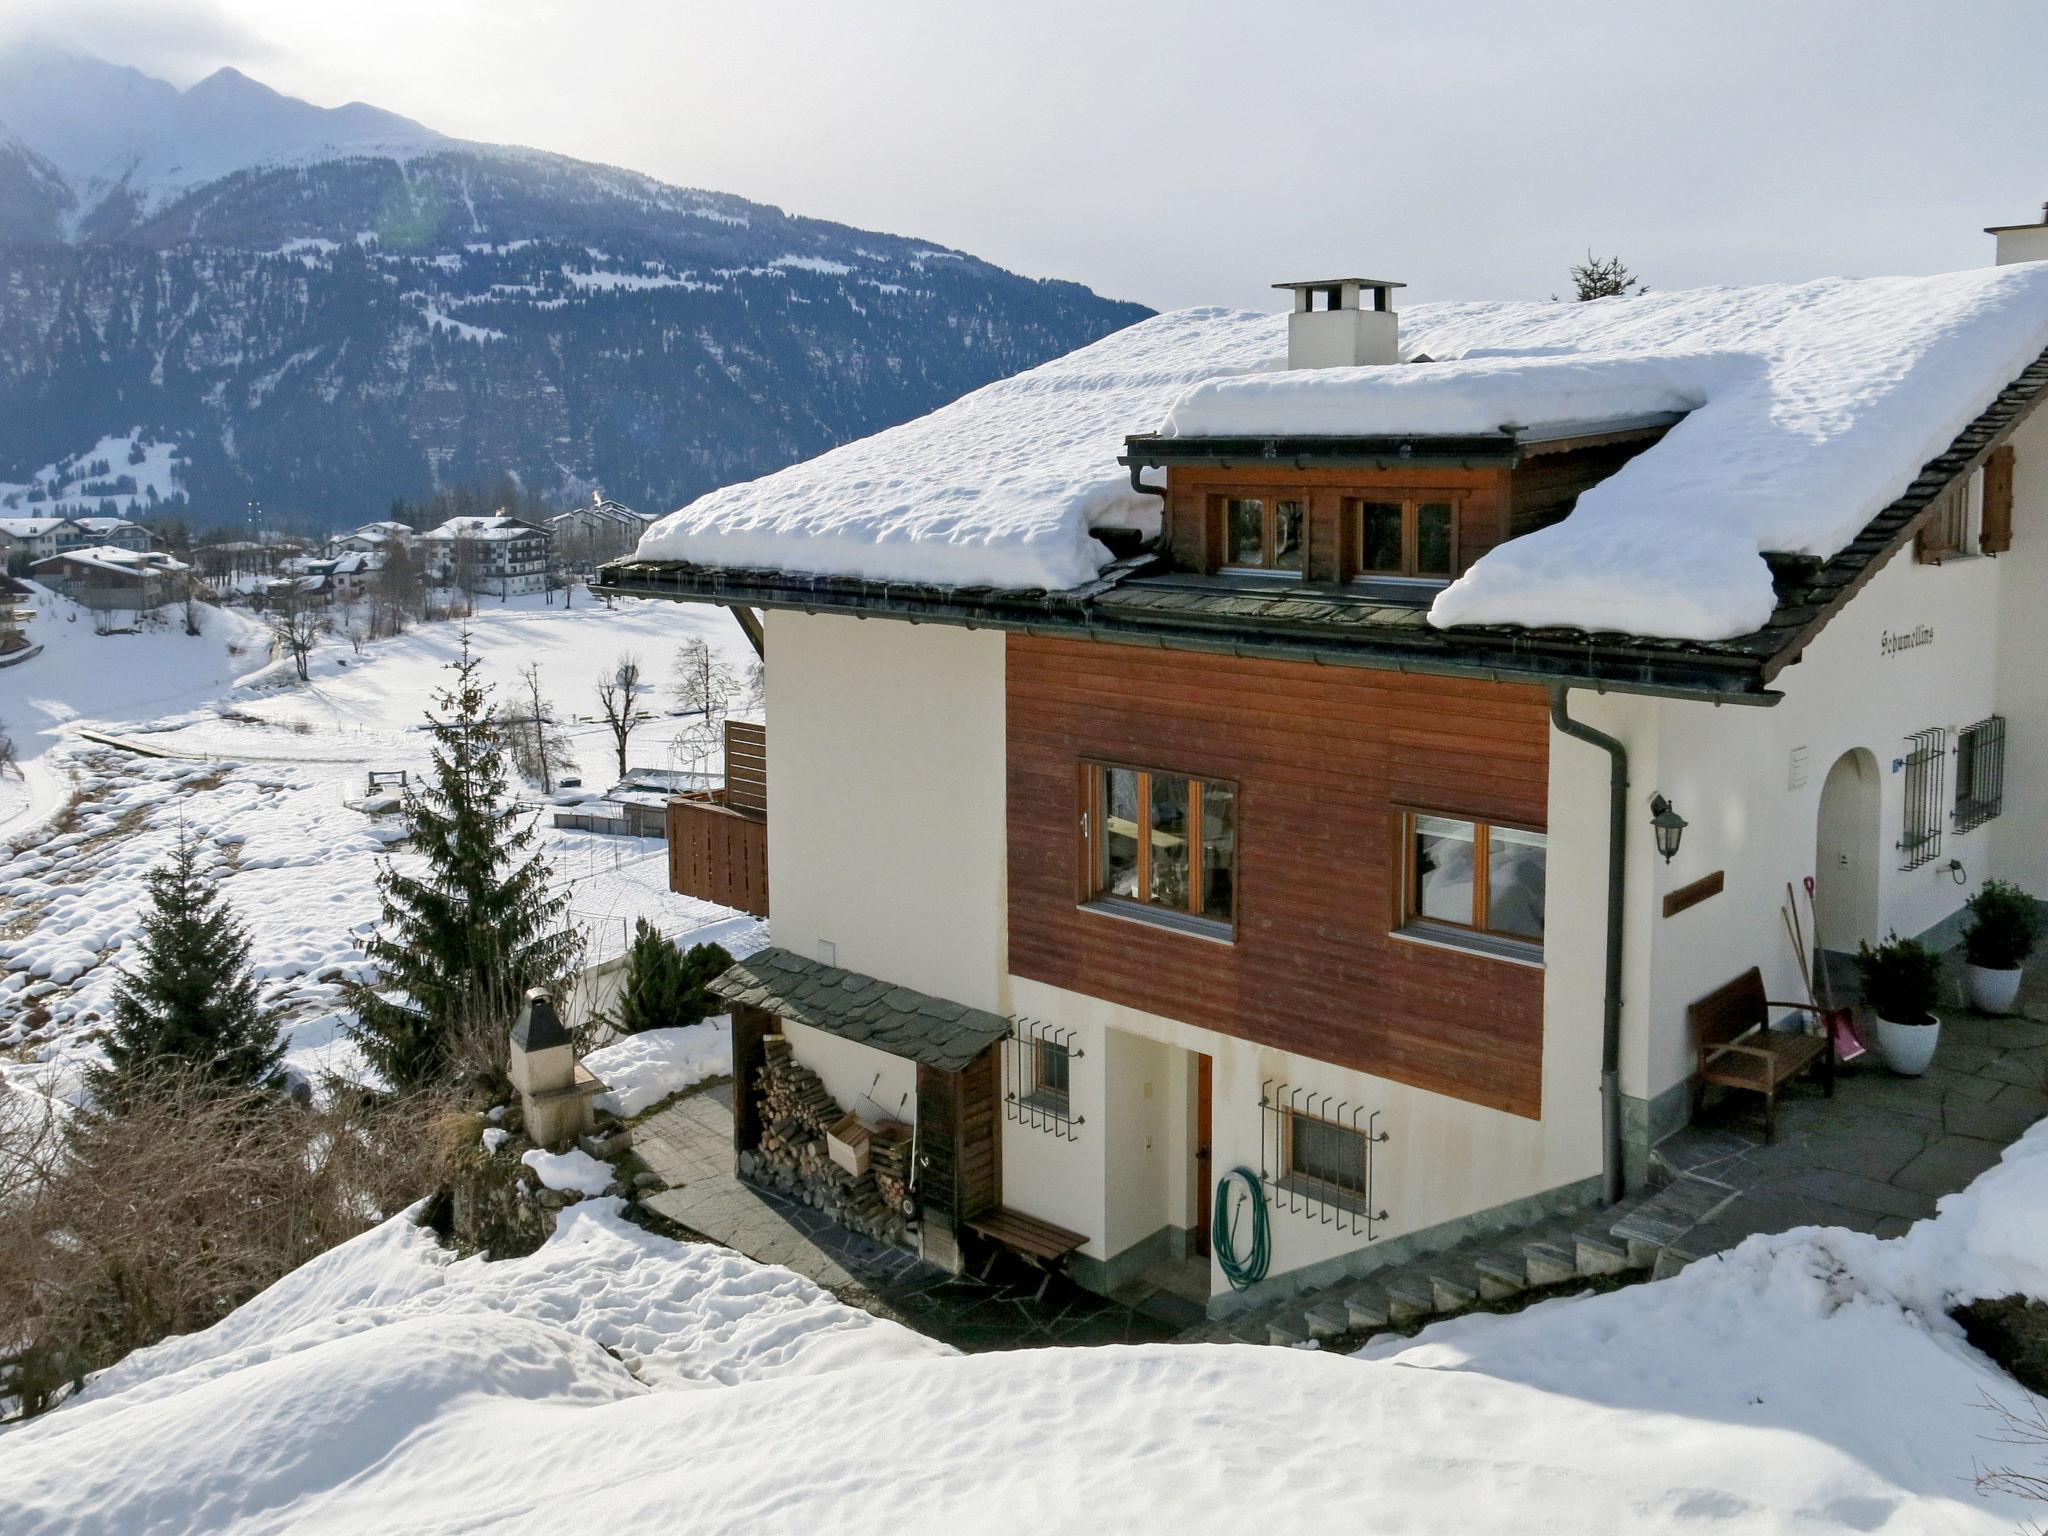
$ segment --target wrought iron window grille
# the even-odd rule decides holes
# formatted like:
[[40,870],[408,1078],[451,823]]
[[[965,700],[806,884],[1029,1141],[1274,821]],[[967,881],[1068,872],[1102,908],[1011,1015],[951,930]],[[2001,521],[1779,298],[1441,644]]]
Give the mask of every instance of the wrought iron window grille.
[[1069,1076],[1072,1063],[1086,1054],[1073,1043],[1074,1031],[1047,1026],[1035,1020],[1013,1018],[1011,1034],[1003,1041],[1006,1115],[1009,1119],[1066,1140],[1073,1140],[1086,1117],[1072,1115]]
[[1967,832],[1999,816],[2002,811],[2006,724],[2005,717],[1994,715],[1957,731],[1956,776],[1953,818],[1957,832]]
[[[1388,1220],[1388,1211],[1380,1206],[1374,1192],[1375,1149],[1389,1140],[1389,1133],[1377,1129],[1378,1111],[1269,1079],[1262,1083],[1261,1179],[1273,1207],[1346,1233],[1362,1234],[1368,1242],[1377,1240],[1376,1224]],[[1360,1167],[1356,1184],[1341,1183],[1296,1168],[1293,1144],[1297,1120],[1357,1138]]]
[[1943,785],[1946,756],[1946,731],[1940,727],[1911,734],[1907,739],[1908,754],[1894,763],[1895,771],[1903,769],[1905,775],[1903,836],[1896,846],[1901,854],[1900,870],[1909,872],[1932,861],[1940,854],[1944,821]]

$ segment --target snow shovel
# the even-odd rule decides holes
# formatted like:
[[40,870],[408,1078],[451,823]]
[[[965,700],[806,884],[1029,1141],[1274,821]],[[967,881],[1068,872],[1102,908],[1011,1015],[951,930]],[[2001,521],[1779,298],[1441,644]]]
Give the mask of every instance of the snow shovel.
[[1823,1009],[1822,1024],[1831,1033],[1837,1065],[1852,1062],[1867,1054],[1868,1048],[1856,1028],[1853,1010],[1838,1005],[1835,1000],[1827,952],[1821,941],[1814,901],[1816,879],[1811,875],[1804,877],[1803,884],[1807,899],[1809,925],[1813,931],[1814,952],[1821,980],[1820,996],[1813,999]]

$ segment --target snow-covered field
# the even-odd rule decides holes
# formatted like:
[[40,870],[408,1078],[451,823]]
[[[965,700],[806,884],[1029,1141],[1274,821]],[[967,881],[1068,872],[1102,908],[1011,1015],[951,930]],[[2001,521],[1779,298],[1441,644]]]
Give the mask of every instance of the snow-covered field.
[[[0,724],[16,737],[25,777],[0,781],[0,1049],[0,1080],[31,1080],[70,1095],[110,1001],[122,949],[137,933],[145,901],[143,875],[185,828],[203,839],[230,901],[252,932],[254,966],[289,1012],[289,1065],[308,1076],[357,1065],[342,1036],[341,982],[366,973],[363,943],[377,917],[376,868],[397,820],[359,810],[369,769],[422,771],[430,748],[423,716],[461,642],[457,623],[429,625],[356,652],[339,640],[316,652],[311,683],[299,685],[287,661],[270,662],[268,633],[243,613],[207,609],[199,638],[172,626],[135,635],[100,635],[63,600],[43,593],[29,630],[44,654],[0,673]],[[701,634],[738,670],[752,658],[737,628],[721,615],[680,605],[582,602],[570,612],[536,598],[481,606],[469,627],[487,679],[505,691],[534,662],[559,716],[593,713],[596,678],[629,649],[663,685],[678,645]],[[766,941],[763,925],[729,910],[669,893],[663,843],[544,827],[543,844],[594,962],[622,952],[634,919],[644,915],[674,938],[710,937],[741,953]],[[585,786],[602,791],[617,777],[608,730],[587,722],[570,730]],[[630,763],[665,767],[679,722],[656,717],[633,736]],[[151,758],[96,744],[80,732],[96,731],[182,757]]]
[[1945,1308],[1982,1295],[2048,1295],[2048,1124],[1928,1222],[1892,1242],[1830,1228],[1761,1237],[1660,1284],[1447,1323],[1355,1356],[1232,1346],[1042,1349],[966,1357],[840,1304],[797,1275],[710,1246],[674,1244],[626,1224],[609,1198],[574,1206],[530,1259],[456,1262],[402,1216],[319,1258],[210,1329],[133,1354],[51,1415],[0,1435],[0,1527],[13,1535],[106,1532],[806,1531],[1199,1533],[1340,1528],[1385,1533],[1678,1532],[2009,1536],[2036,1507],[1971,1486],[1979,1466],[2029,1460],[2006,1444],[1986,1398],[2020,1406],[2021,1390],[1967,1344]]

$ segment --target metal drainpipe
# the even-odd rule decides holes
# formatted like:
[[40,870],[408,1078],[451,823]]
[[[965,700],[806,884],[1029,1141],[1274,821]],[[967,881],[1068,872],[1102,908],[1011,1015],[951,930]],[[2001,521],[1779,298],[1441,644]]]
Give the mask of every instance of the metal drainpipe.
[[1603,1010],[1602,1062],[1600,1084],[1603,1133],[1602,1195],[1607,1205],[1617,1203],[1623,1195],[1623,1155],[1618,1071],[1621,1029],[1628,755],[1623,742],[1568,715],[1568,684],[1550,684],[1551,720],[1557,731],[1604,750],[1610,758],[1610,798],[1605,980]]

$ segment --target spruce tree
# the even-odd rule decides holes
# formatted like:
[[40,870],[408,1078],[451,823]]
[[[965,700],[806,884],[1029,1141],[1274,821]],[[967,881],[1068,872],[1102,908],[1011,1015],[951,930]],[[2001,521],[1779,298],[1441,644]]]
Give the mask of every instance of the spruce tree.
[[639,918],[628,956],[627,973],[618,1004],[617,1027],[622,1033],[637,1033],[678,1023],[686,989],[682,956],[676,945],[660,933],[644,918]]
[[277,1011],[262,1004],[248,960],[250,941],[239,920],[220,895],[218,885],[199,866],[199,842],[182,828],[171,855],[145,877],[151,904],[137,946],[138,964],[124,972],[115,989],[112,1030],[103,1043],[108,1063],[88,1070],[88,1085],[101,1107],[118,1113],[132,1088],[153,1075],[176,1072],[228,1089],[249,1088],[272,1076],[282,1054]]
[[425,871],[411,874],[394,859],[379,870],[383,922],[366,947],[379,972],[375,982],[351,988],[360,1021],[350,1032],[393,1088],[416,1089],[447,1078],[453,1066],[450,1050],[459,1029],[472,1025],[509,1027],[526,987],[559,983],[573,967],[580,945],[565,923],[566,898],[550,890],[546,859],[532,849],[537,837],[534,820],[506,816],[499,808],[508,784],[504,742],[465,629],[452,686],[438,693],[427,717],[435,746],[426,782],[407,793],[404,808],[412,852],[425,860]]
[[635,938],[629,951],[627,975],[620,997],[616,1026],[625,1033],[694,1024],[719,1007],[718,1001],[707,989],[707,983],[733,964],[732,956],[716,943],[694,945],[686,954],[643,919],[637,920]]

